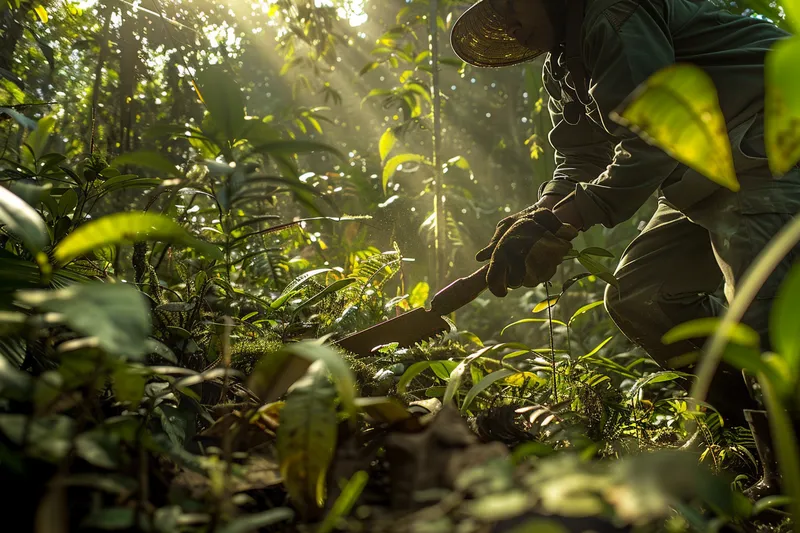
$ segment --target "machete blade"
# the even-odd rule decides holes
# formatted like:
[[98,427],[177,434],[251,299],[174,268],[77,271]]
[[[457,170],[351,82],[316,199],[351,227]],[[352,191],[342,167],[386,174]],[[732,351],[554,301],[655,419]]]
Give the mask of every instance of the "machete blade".
[[427,311],[423,308],[417,308],[404,314],[371,327],[352,334],[333,343],[346,350],[360,356],[368,356],[376,346],[397,342],[399,347],[408,347],[420,341],[434,336],[450,329],[450,324],[435,312]]

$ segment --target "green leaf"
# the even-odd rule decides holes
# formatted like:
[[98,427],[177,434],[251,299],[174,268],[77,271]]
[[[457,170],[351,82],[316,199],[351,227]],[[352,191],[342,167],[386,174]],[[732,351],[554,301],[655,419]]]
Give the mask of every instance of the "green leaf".
[[121,283],[117,284],[91,282],[85,284],[73,285],[57,290],[29,290],[16,293],[16,299],[22,303],[38,309],[58,314],[59,320],[66,324],[76,332],[96,339],[99,346],[110,354],[118,354],[140,359],[147,351],[147,339],[151,331],[150,308],[147,297],[133,286]]
[[582,315],[591,310],[604,304],[604,300],[600,300],[585,305],[575,311],[569,320],[567,325],[572,325],[573,322]]
[[800,376],[800,336],[798,332],[800,328],[800,265],[795,265],[782,282],[771,310],[769,332],[773,349],[784,358],[795,376]]
[[482,392],[496,382],[504,379],[516,373],[515,371],[504,368],[490,373],[477,383],[473,385],[464,398],[461,408],[461,412],[466,412],[474,399]]
[[50,236],[44,221],[37,211],[16,195],[4,187],[0,187],[0,224],[4,224],[6,231],[22,242],[26,249],[34,255],[40,252],[50,244]]
[[365,65],[359,72],[359,76],[363,76],[365,74],[378,67],[380,63],[376,61],[374,61]]
[[717,183],[734,191],[738,191],[740,187],[736,177],[725,119],[720,108],[717,92],[712,80],[700,67],[689,64],[676,64],[660,69],[640,86],[615,110],[610,113],[610,118],[633,131],[648,142],[659,147],[669,155]]
[[125,165],[129,165],[146,168],[174,177],[181,177],[181,172],[166,156],[159,152],[150,150],[139,150],[141,151],[130,152],[120,155],[113,160],[112,166],[117,167],[121,167]]
[[784,484],[782,492],[791,498],[792,502],[790,509],[794,517],[800,516],[800,445],[791,419],[785,407],[781,402],[770,380],[759,378],[763,393],[764,401],[769,417],[772,440],[774,441],[777,454],[778,465]]
[[379,153],[381,161],[384,161],[394,146],[397,140],[392,128],[387,128],[385,132],[382,135],[379,141]]
[[[529,323],[549,323],[552,321],[550,319],[538,318],[530,318],[526,319],[522,319],[509,324],[504,327],[501,331],[500,335],[502,336],[507,329],[517,325]],[[567,324],[559,320],[553,319],[552,322],[553,324],[566,327]]]
[[246,125],[244,99],[240,88],[225,67],[221,65],[213,65],[197,73],[196,79],[198,92],[210,115],[213,122],[229,142],[239,139]]
[[588,255],[578,255],[577,260],[594,275],[605,281],[613,286],[618,287],[618,282],[611,272],[605,266]]
[[413,288],[410,294],[408,301],[411,308],[424,307],[426,301],[429,295],[430,288],[428,283],[424,281],[419,281]]
[[342,490],[325,519],[319,528],[318,533],[331,533],[336,527],[340,519],[348,515],[363,491],[369,479],[368,473],[364,471],[357,471],[349,480]]
[[33,8],[38,17],[41,22],[45,24],[47,23],[49,19],[48,14],[46,10],[43,6],[39,5],[38,5]]
[[451,401],[460,386],[465,372],[476,358],[480,357],[486,352],[495,347],[491,346],[483,348],[477,352],[471,354],[465,358],[450,372],[448,382],[442,402],[447,403]]
[[280,507],[265,511],[241,516],[226,524],[217,530],[218,533],[250,533],[280,522],[292,520],[294,513],[290,508],[284,507]]
[[24,128],[29,130],[33,130],[37,127],[37,123],[33,120],[27,117],[21,113],[12,108],[4,107],[0,107],[0,114],[5,114],[13,118],[18,124]]
[[592,255],[601,257],[614,258],[614,254],[609,251],[599,247],[589,247],[580,251],[580,255]]
[[776,43],[765,59],[765,82],[766,86],[765,105],[765,144],[770,170],[777,175],[782,175],[789,171],[800,159],[800,73],[797,68],[800,61],[800,35]]
[[139,368],[127,365],[121,365],[112,373],[112,385],[116,400],[125,403],[129,403],[133,409],[139,404],[144,394],[146,382],[146,374]]
[[25,142],[31,149],[34,155],[37,157],[44,155],[44,151],[48,141],[56,122],[56,117],[51,115],[42,118],[37,121],[36,129],[30,132],[25,141]]
[[586,359],[591,357],[597,353],[609,342],[613,339],[613,336],[609,336],[609,337],[600,342],[598,345],[585,355],[580,357],[580,360]]
[[83,528],[91,528],[103,530],[117,530],[128,529],[134,526],[135,516],[135,509],[128,507],[124,508],[120,507],[108,507],[98,509],[87,517],[81,524]]
[[388,160],[385,164],[382,176],[382,184],[384,195],[387,190],[387,185],[389,181],[401,165],[410,162],[416,162],[431,165],[431,162],[421,155],[408,153],[395,156]]
[[171,219],[159,214],[136,212],[122,212],[109,215],[82,225],[60,242],[54,249],[53,257],[58,265],[63,266],[77,257],[107,246],[131,243],[149,240],[155,240],[179,243],[195,249],[207,257],[218,260],[223,258],[221,250],[215,246],[191,236],[184,228]]
[[120,447],[119,437],[109,432],[99,429],[92,430],[78,435],[75,440],[76,450],[77,454],[92,465],[108,469],[113,469],[118,467],[118,454]]
[[556,295],[551,297],[536,304],[531,313],[537,313],[543,311],[549,307],[553,307],[560,299],[560,295]]
[[343,289],[357,281],[357,278],[343,278],[332,283],[311,297],[298,304],[293,310],[295,314],[302,308],[313,305],[325,298],[327,296],[335,293]]
[[302,510],[320,508],[324,503],[326,473],[333,457],[336,445],[337,419],[335,404],[335,391],[328,377],[328,373],[322,361],[316,361],[308,370],[305,376],[295,383],[291,388],[281,413],[281,423],[277,431],[277,448],[281,472],[285,486],[294,504]]
[[[672,344],[680,341],[697,338],[710,336],[716,333],[723,319],[716,317],[707,317],[698,319],[691,320],[674,327],[665,334],[662,338],[663,344]],[[736,324],[729,333],[727,340],[749,347],[758,347],[760,343],[759,336],[757,332],[745,324]]]
[[777,3],[784,11],[786,15],[786,19],[795,34],[800,32],[800,1],[796,0],[783,0]]
[[250,378],[249,387],[266,403],[276,400],[288,390],[297,379],[304,375],[310,365],[317,361],[321,361],[333,376],[341,403],[347,413],[354,417],[357,409],[355,403],[357,388],[354,375],[346,362],[339,353],[329,346],[314,340],[305,340],[281,346],[276,352],[262,354]]
[[654,384],[677,380],[678,379],[689,377],[689,374],[673,371],[660,371],[648,375],[641,378],[636,381],[630,392],[630,397],[635,398],[641,388],[648,384]]
[[408,385],[414,378],[425,370],[431,367],[431,366],[438,361],[430,361],[426,360],[417,362],[409,366],[402,375],[397,384],[397,391],[401,393],[405,392]]

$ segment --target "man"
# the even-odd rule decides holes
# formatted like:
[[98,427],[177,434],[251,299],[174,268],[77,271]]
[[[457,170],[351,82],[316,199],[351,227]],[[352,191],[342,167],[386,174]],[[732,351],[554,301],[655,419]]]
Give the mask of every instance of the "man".
[[[654,192],[658,194],[658,207],[647,225],[626,249],[615,272],[620,286],[606,288],[606,309],[624,334],[647,351],[662,366],[687,369],[685,354],[701,349],[701,341],[664,345],[660,340],[669,329],[690,319],[718,316],[754,257],[800,208],[800,171],[795,169],[779,179],[768,170],[763,137],[764,57],[775,42],[790,35],[768,22],[729,13],[704,0],[481,0],[465,12],[454,25],[450,43],[463,61],[479,67],[499,67],[529,61],[546,52],[543,74],[553,126],[550,136],[557,163],[553,178],[541,187],[539,203],[498,223],[494,237],[476,256],[479,261],[491,260],[486,280],[493,294],[504,297],[509,288],[536,285],[551,279],[576,234],[599,224],[610,228],[630,218]],[[740,191],[735,194],[683,165],[627,129],[613,122],[608,116],[651,74],[674,63],[692,63],[702,68],[714,81],[730,138]],[[759,411],[739,372],[726,366],[715,377],[708,399],[728,423],[750,423],[764,467],[763,479],[748,491],[753,498],[776,491],[777,478],[765,411]],[[777,287],[798,254],[795,249],[772,274],[742,321],[760,333],[764,349],[769,349],[768,318]],[[715,297],[723,287],[725,298]]]

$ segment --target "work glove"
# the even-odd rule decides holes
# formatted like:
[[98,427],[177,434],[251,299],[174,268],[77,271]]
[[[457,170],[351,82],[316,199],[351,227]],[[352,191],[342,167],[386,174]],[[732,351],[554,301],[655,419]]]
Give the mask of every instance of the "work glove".
[[532,287],[551,279],[565,256],[571,249],[570,241],[578,235],[578,231],[572,226],[565,224],[547,208],[534,208],[503,219],[497,226],[495,236],[487,247],[476,254],[476,260],[481,261],[490,260],[487,276],[487,283],[490,290],[495,296],[502,297],[506,295],[509,288],[516,288],[521,286]]

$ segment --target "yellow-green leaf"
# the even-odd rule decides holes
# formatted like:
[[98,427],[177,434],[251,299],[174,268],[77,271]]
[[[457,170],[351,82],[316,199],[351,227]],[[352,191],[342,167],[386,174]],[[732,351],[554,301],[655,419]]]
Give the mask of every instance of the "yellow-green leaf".
[[382,176],[382,184],[384,193],[386,193],[386,189],[388,182],[398,169],[402,165],[409,162],[416,162],[430,165],[431,163],[422,155],[406,153],[395,156],[388,160],[385,165]]
[[110,245],[152,240],[177,242],[193,248],[212,259],[222,259],[222,254],[219,248],[192,236],[181,226],[169,218],[153,213],[122,212],[109,215],[89,222],[79,227],[59,243],[54,249],[53,258],[58,266],[62,266],[79,256]]
[[391,127],[387,129],[382,135],[379,142],[379,152],[381,160],[384,161],[394,146],[396,142],[396,137]]
[[46,10],[43,6],[39,5],[34,7],[34,10],[41,22],[46,24],[47,23],[49,18]]
[[666,67],[658,71],[636,89],[618,108],[610,113],[610,118],[633,131],[648,142],[659,147],[674,158],[719,184],[733,191],[739,190],[732,158],[731,147],[724,117],[720,108],[716,89],[711,79],[701,68],[687,64],[678,64]]
[[793,167],[800,159],[800,73],[796,67],[800,62],[800,37],[794,37],[777,43],[767,56],[765,63],[766,89],[765,108],[765,143],[770,169],[775,175],[783,175]]
[[411,308],[421,307],[424,306],[429,294],[430,289],[428,283],[423,281],[421,281],[416,284],[412,290],[408,301]]

